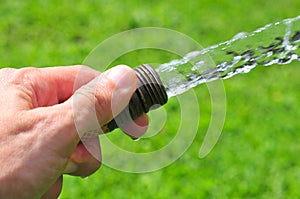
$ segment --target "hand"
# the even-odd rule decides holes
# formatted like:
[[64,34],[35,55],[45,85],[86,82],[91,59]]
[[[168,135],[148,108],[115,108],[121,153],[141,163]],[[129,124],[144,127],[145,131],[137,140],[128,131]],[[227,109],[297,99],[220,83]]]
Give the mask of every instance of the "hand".
[[[34,68],[12,69],[0,69],[0,162],[0,198],[57,198],[62,188],[62,173],[68,173],[72,175],[87,176],[96,171],[100,166],[101,157],[98,136],[90,136],[83,145],[79,138],[92,129],[101,133],[101,127],[112,119],[114,114],[119,113],[128,103],[137,86],[137,79],[133,70],[125,66],[119,66],[111,69],[101,74],[93,69],[82,66],[74,66],[70,67],[55,67],[40,69]],[[147,118],[144,114],[135,121],[141,128],[137,130],[142,133],[146,130]],[[97,125],[90,123],[91,113],[96,113]],[[89,151],[87,145],[90,145],[93,150]]]

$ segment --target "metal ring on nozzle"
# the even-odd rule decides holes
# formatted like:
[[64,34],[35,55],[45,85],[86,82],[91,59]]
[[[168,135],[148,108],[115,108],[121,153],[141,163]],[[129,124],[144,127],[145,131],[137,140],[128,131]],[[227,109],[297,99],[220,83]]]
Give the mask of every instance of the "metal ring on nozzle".
[[138,80],[138,87],[131,99],[127,107],[118,115],[111,121],[106,125],[106,131],[111,131],[128,122],[135,119],[143,114],[148,112],[152,108],[158,108],[153,105],[158,105],[160,106],[165,104],[168,99],[167,94],[165,88],[162,83],[159,76],[155,70],[151,66],[146,64],[143,64],[134,69],[136,73]]

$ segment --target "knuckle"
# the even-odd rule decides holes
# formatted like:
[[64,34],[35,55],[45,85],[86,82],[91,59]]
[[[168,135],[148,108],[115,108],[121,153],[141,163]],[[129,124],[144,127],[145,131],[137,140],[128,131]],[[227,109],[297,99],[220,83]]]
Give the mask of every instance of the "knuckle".
[[40,69],[32,67],[28,67],[19,69],[11,68],[4,68],[0,70],[1,81],[3,81],[3,84],[14,84],[18,85],[31,82],[34,77],[38,72],[39,74]]
[[17,74],[21,77],[27,77],[33,74],[35,74],[39,72],[40,70],[40,69],[32,67],[27,67],[25,68],[19,69]]
[[98,89],[97,88],[95,95],[95,106],[97,117],[101,119],[100,120],[104,122],[108,122],[108,121],[111,117],[111,94],[108,89],[102,89],[101,91]]
[[101,83],[97,84],[94,94],[95,96],[95,106],[96,114],[100,123],[103,124],[104,124],[111,120],[112,118],[112,110],[111,112],[112,106],[112,97],[113,93],[112,92],[114,89],[115,85],[108,79],[104,77],[102,78],[101,79]]
[[17,84],[25,82],[31,80],[35,74],[36,75],[40,70],[37,68],[31,67],[28,67],[24,68],[15,70],[11,78],[11,82]]

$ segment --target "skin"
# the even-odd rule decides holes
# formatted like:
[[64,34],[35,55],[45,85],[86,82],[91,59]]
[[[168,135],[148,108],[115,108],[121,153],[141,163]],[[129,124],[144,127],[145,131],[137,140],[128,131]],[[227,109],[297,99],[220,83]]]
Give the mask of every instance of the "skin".
[[[85,66],[71,66],[69,67],[55,67],[39,69],[35,68],[12,69],[8,68],[0,70],[0,157],[0,198],[57,198],[61,192],[64,173],[84,177],[89,176],[101,166],[101,154],[98,137],[99,132],[105,133],[102,127],[107,123],[126,106],[137,86],[137,79],[134,71],[126,66],[117,66],[101,74],[99,72]],[[138,137],[146,131],[148,121],[146,115],[143,115],[134,121],[140,128],[132,129]],[[91,122],[92,112],[96,118],[96,123]],[[86,137],[87,132],[94,132]]]

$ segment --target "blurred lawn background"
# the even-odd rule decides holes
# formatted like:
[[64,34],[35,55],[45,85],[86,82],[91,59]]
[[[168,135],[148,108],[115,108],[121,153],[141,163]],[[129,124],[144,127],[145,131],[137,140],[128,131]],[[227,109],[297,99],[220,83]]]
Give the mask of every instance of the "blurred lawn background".
[[[193,143],[180,159],[171,165],[158,171],[145,174],[123,173],[103,165],[101,169],[87,179],[65,176],[61,199],[76,198],[223,198],[300,198],[300,132],[300,96],[299,63],[295,62],[284,66],[258,67],[247,75],[240,75],[224,81],[227,98],[227,113],[224,128],[220,139],[211,153],[203,159],[198,159],[198,153],[210,120],[210,96],[205,85],[198,86],[195,90],[201,111],[201,117],[198,133]],[[117,33],[134,28],[151,26],[169,28],[187,34],[205,47],[229,39],[239,32],[249,32],[269,23],[300,15],[300,0],[290,0],[264,1],[258,0],[240,1],[236,0],[168,1],[114,1],[106,0],[92,1],[60,1],[56,0],[48,1],[15,1],[1,0],[0,5],[0,67],[16,67],[33,66],[38,67],[80,64],[94,47],[107,38]],[[145,62],[140,52],[132,55],[130,59],[124,59],[125,63],[134,66]],[[176,132],[176,125],[168,127],[170,132]],[[166,61],[166,57],[153,53],[159,59]],[[131,145],[133,141],[126,139],[125,145]],[[172,113],[167,113],[175,122],[180,118],[172,118]],[[164,134],[166,140],[170,139],[168,134]],[[174,112],[180,110],[175,105]],[[113,132],[113,136],[122,136]],[[163,140],[157,146],[164,143]]]

